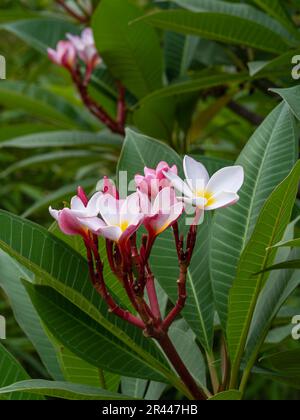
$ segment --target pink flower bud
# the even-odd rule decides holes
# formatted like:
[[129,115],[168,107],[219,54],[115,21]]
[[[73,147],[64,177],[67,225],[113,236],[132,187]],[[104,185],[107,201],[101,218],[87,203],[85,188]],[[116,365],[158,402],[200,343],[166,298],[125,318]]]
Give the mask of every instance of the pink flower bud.
[[85,28],[80,36],[75,36],[71,34],[67,34],[67,37],[74,47],[80,59],[85,63],[91,73],[101,62],[101,59],[96,48],[93,33],[91,28]]
[[66,68],[71,71],[75,68],[76,64],[76,50],[73,45],[70,41],[59,41],[57,45],[56,50],[50,48],[46,51],[48,51],[48,56],[52,62],[58,65]]
[[135,178],[136,187],[143,193],[147,194],[149,198],[155,198],[160,191],[165,188],[170,186],[171,182],[168,180],[164,174],[165,172],[169,172],[173,173],[177,176],[177,168],[175,164],[171,167],[165,162],[161,161],[158,165],[156,169],[152,169],[145,167],[144,170],[144,176],[140,175],[136,175]]

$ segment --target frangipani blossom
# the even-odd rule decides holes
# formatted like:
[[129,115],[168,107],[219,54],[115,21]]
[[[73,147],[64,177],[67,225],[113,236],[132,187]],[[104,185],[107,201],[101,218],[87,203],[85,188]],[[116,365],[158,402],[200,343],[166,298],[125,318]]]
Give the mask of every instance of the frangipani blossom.
[[67,37],[74,47],[80,59],[87,65],[90,70],[92,70],[101,63],[101,59],[96,48],[92,28],[85,28],[80,36],[76,36],[71,34],[67,34]]
[[164,173],[178,192],[182,193],[182,197],[177,198],[200,209],[209,210],[213,210],[229,206],[235,204],[239,199],[238,192],[242,186],[244,181],[244,169],[240,166],[226,167],[218,171],[210,178],[208,173],[204,165],[188,156],[185,156],[183,165],[186,181],[183,181],[180,177],[169,171]]
[[169,187],[167,187],[160,191],[157,195],[153,203],[149,200],[148,195],[142,192],[139,192],[140,198],[140,203],[142,211],[145,215],[144,225],[149,233],[151,237],[155,237],[163,232],[173,224],[180,217],[183,212],[184,208],[183,204],[177,200],[174,189]]
[[99,199],[97,205],[101,218],[89,218],[81,219],[81,222],[90,230],[95,234],[100,236],[104,236],[105,238],[118,243],[125,242],[134,234],[141,224],[143,222],[144,216],[140,211],[140,200],[138,194],[134,193],[126,198],[126,200],[118,200],[109,194],[103,194]]
[[75,68],[76,64],[76,57],[77,55],[76,50],[73,44],[69,41],[59,41],[57,45],[56,49],[49,48],[47,51],[48,51],[48,55],[51,61],[56,64],[60,66],[64,67],[72,71]]
[[51,207],[48,209],[51,215],[58,223],[60,228],[65,234],[70,235],[80,235],[86,237],[87,233],[87,227],[81,222],[86,218],[91,220],[97,216],[99,212],[97,204],[99,199],[102,195],[102,192],[95,193],[91,199],[86,203],[82,196],[80,194],[83,194],[83,190],[79,189],[79,194],[79,195],[72,197],[70,208],[65,208],[61,210],[56,210]]
[[135,180],[136,186],[140,192],[147,194],[151,198],[155,198],[156,196],[162,189],[170,186],[170,182],[166,177],[164,173],[169,172],[174,173],[176,176],[178,172],[175,164],[171,168],[166,162],[162,161],[158,165],[156,169],[152,169],[145,167],[144,170],[144,176],[139,174],[135,176]]

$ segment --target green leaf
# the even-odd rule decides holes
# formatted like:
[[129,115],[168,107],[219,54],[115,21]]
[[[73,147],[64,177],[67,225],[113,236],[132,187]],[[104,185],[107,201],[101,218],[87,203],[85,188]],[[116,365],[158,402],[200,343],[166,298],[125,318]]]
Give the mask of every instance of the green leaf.
[[[188,299],[182,315],[195,333],[206,350],[210,352],[212,343],[213,329],[213,309],[212,294],[210,281],[209,262],[210,219],[209,216],[199,230],[199,240],[188,275],[187,286]],[[143,173],[144,167],[155,167],[160,161],[164,160],[170,164],[176,164],[180,172],[182,172],[182,161],[176,153],[166,145],[148,137],[139,134],[131,130],[127,130],[127,134],[118,167],[118,171],[126,170],[128,174],[128,180],[133,179],[136,173]],[[155,275],[158,281],[173,303],[177,300],[178,261],[172,233],[169,229],[168,231],[158,237],[152,253],[151,264]]]
[[20,160],[9,166],[5,170],[0,173],[0,178],[4,178],[13,173],[17,171],[37,165],[45,164],[53,162],[55,163],[61,161],[70,161],[74,159],[83,164],[87,158],[90,162],[90,160],[98,160],[101,155],[100,152],[91,151],[87,150],[69,150],[67,151],[62,151],[50,153],[47,153],[31,156],[25,159]]
[[140,101],[140,105],[143,105],[155,99],[160,99],[189,93],[198,92],[202,90],[211,88],[226,84],[238,84],[249,79],[249,75],[247,73],[231,74],[226,73],[223,73],[210,76],[204,75],[200,75],[190,80],[171,84],[148,95]]
[[290,32],[299,37],[299,34],[297,30],[283,5],[282,6],[281,0],[253,0],[256,5],[257,5],[263,10],[267,13],[274,18],[289,30]]
[[69,21],[61,19],[56,17],[57,18],[44,18],[20,20],[18,21],[2,24],[1,28],[6,30],[12,33],[28,44],[30,46],[45,54],[47,53],[47,47],[55,48],[58,41],[65,39],[66,33],[79,34],[79,27]]
[[238,391],[234,390],[230,390],[218,394],[210,398],[209,400],[217,400],[215,401],[222,400],[234,400],[238,401],[242,400],[242,394]]
[[289,269],[299,269],[300,267],[300,259],[295,260],[287,261],[280,263],[267,267],[260,272],[257,273],[259,274],[264,273],[276,270]]
[[[55,350],[53,345],[49,339],[25,289],[20,279],[25,278],[31,281],[32,275],[24,267],[20,266],[17,262],[2,251],[0,251],[0,285],[8,297],[15,316],[16,320],[22,329],[34,346],[47,369],[50,375],[57,380],[62,380],[63,378],[58,362]],[[25,378],[19,378],[19,380]]]
[[128,377],[124,377],[121,382],[122,392],[124,394],[129,395],[134,398],[143,399],[145,392],[147,388],[148,382],[147,380],[132,378]]
[[265,51],[275,53],[284,52],[288,46],[288,41],[284,39],[282,35],[263,25],[257,21],[251,21],[243,17],[218,13],[219,12],[201,12],[195,13],[185,10],[172,10],[164,11],[154,12],[140,19],[139,22],[145,22],[158,28],[162,29],[201,37],[230,44],[243,45]]
[[262,274],[257,275],[255,274],[265,269],[274,259],[277,251],[273,249],[268,249],[281,239],[288,224],[292,213],[293,207],[297,192],[300,175],[300,160],[290,174],[274,191],[266,202],[260,214],[253,233],[241,257],[238,268],[237,275],[230,293],[228,324],[227,332],[229,351],[233,367],[233,383],[236,379],[234,376],[237,372],[244,350],[252,319],[260,292],[266,281],[266,277]]
[[216,305],[223,328],[227,327],[228,301],[229,292],[236,274],[237,267],[240,256],[246,245],[252,233],[260,211],[266,200],[274,189],[288,174],[297,158],[298,131],[296,130],[294,118],[286,104],[281,104],[271,113],[256,131],[245,147],[237,161],[245,170],[245,181],[240,194],[240,200],[235,206],[216,212],[212,232],[212,281]]
[[54,236],[45,229],[31,222],[4,211],[0,211],[0,247],[36,275],[37,280],[44,285],[50,286],[63,295],[81,310],[107,330],[107,334],[117,338],[138,355],[152,369],[165,376],[175,386],[185,392],[180,382],[170,371],[161,353],[150,340],[146,340],[141,331],[113,315],[108,313],[107,305],[94,290],[89,279],[87,263],[81,256],[66,244]]
[[270,365],[275,371],[284,372],[287,376],[289,375],[300,378],[300,351],[297,347],[297,349],[288,350],[263,357],[260,361],[269,366]]
[[31,117],[37,117],[43,121],[62,128],[72,129],[70,128],[90,128],[90,125],[82,118],[82,111],[62,97],[36,85],[28,85],[22,82],[18,82],[2,81],[0,87],[0,104],[8,108],[17,109],[21,108],[30,114]]
[[117,149],[121,147],[122,143],[122,139],[120,136],[110,133],[106,130],[104,130],[99,133],[94,133],[83,131],[74,131],[57,131],[33,134],[10,139],[1,143],[0,142],[0,147],[11,148],[31,149],[42,148],[72,147],[85,146],[98,146],[102,148]]
[[115,392],[117,391],[119,387],[120,379],[119,375],[104,371],[93,366],[77,356],[61,344],[57,342],[57,351],[60,362],[60,365],[64,375],[64,379],[68,382],[77,384],[81,384],[98,387],[99,386],[107,390]]
[[[74,190],[75,192],[78,185],[78,181],[77,183],[66,185],[53,192],[46,195],[37,201],[31,206],[27,208],[25,212],[23,213],[23,217],[28,217],[35,213],[48,207],[52,204],[58,203],[62,203],[66,199],[74,195]],[[97,180],[95,179],[85,179],[80,182],[81,186],[86,189],[90,189],[94,188]]]
[[5,395],[11,393],[32,393],[45,396],[70,400],[128,400],[133,399],[124,395],[107,391],[103,389],[90,386],[65,382],[60,382],[41,380],[29,380],[15,383],[9,386],[0,389],[0,394]]
[[107,330],[81,311],[61,295],[49,287],[39,286],[34,286],[29,283],[25,285],[33,303],[41,318],[53,336],[73,353],[95,367],[119,374],[155,380],[164,380],[162,376],[148,367],[146,362],[120,340],[112,335]]
[[[0,343],[0,370],[2,373],[0,376],[0,387],[5,387],[10,385],[15,382],[24,380],[29,379],[29,376],[21,366],[7,350]],[[17,390],[20,391],[13,395],[10,391],[6,392],[5,399],[12,400],[33,400],[40,399],[31,394],[25,395],[21,390]]]
[[297,119],[300,121],[300,109],[299,105],[300,91],[300,86],[296,86],[294,87],[283,89],[271,89],[271,91],[278,94],[287,104]]
[[162,53],[158,36],[154,30],[142,22],[130,26],[129,23],[143,15],[142,11],[133,5],[127,0],[102,0],[93,16],[92,26],[94,31],[95,41],[98,49],[112,73],[117,79],[121,80],[131,93],[140,98],[157,89],[162,86],[163,66]]
[[278,248],[291,247],[300,247],[300,238],[297,238],[292,240],[280,242],[274,246],[274,248]]
[[[272,14],[266,14],[259,11],[255,8],[249,5],[245,4],[237,4],[229,3],[225,1],[215,0],[171,0],[182,7],[195,12],[214,12],[222,14],[236,16],[254,22],[256,22],[267,28],[268,28],[277,33],[288,39],[291,38],[289,34],[278,22],[277,16],[275,16]],[[269,0],[273,3],[278,0]],[[276,20],[273,19],[269,16],[272,16],[276,18]]]

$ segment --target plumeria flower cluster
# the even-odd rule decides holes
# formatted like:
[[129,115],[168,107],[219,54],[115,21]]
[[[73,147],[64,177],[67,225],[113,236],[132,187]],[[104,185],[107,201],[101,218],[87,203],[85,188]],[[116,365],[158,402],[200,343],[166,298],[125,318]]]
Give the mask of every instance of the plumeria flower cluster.
[[[185,157],[183,167],[186,180],[182,180],[178,175],[178,167],[170,166],[165,162],[160,162],[156,168],[144,168],[144,174],[135,175],[136,191],[124,199],[120,199],[118,191],[114,185],[106,176],[103,180],[101,190],[97,192],[89,199],[83,189],[79,187],[76,196],[72,198],[69,208],[58,210],[50,208],[50,212],[63,232],[68,235],[80,235],[85,243],[90,277],[94,287],[107,304],[110,312],[143,331],[145,336],[154,338],[162,348],[195,399],[203,399],[204,395],[180,359],[168,336],[168,329],[183,309],[187,298],[186,285],[188,268],[196,245],[197,229],[201,214],[206,210],[211,210],[232,205],[240,199],[237,194],[243,183],[244,173],[242,167],[236,166],[222,169],[211,178],[203,165],[189,157]],[[178,258],[179,274],[177,281],[178,296],[176,303],[167,315],[163,317],[161,312],[154,275],[151,269],[150,256],[157,237],[170,228],[173,229],[175,246]],[[107,260],[111,270],[125,289],[134,311],[130,312],[121,307],[113,298],[105,281],[103,259],[99,252],[99,237],[105,240]],[[187,205],[193,207],[195,215],[194,222],[189,228],[186,237],[180,233],[179,220],[184,213]],[[138,234],[143,225],[144,233]]]
[[69,33],[65,35],[67,39],[59,41],[55,49],[48,48],[48,57],[53,63],[68,70],[85,106],[90,110],[90,112],[112,131],[119,134],[124,135],[126,118],[126,112],[125,89],[119,81],[117,83],[119,94],[117,106],[117,115],[116,119],[110,116],[103,107],[94,100],[90,95],[88,87],[95,69],[103,63],[102,59],[97,50],[95,43],[93,32],[91,28],[85,28],[82,32],[80,36]]
[[[98,191],[89,200],[83,189],[79,187],[77,195],[71,199],[70,207],[59,210],[50,209],[50,213],[58,223],[61,230],[68,235],[81,235],[86,246],[91,279],[96,289],[107,303],[111,311],[138,327],[143,329],[147,335],[155,337],[163,330],[167,330],[184,306],[186,298],[186,275],[196,242],[198,217],[202,212],[232,205],[240,199],[237,194],[243,183],[244,174],[243,167],[235,166],[222,169],[211,178],[203,165],[186,155],[183,165],[186,180],[182,180],[178,175],[178,167],[170,166],[165,162],[160,162],[155,169],[145,168],[144,174],[135,176],[137,191],[122,200],[114,184],[105,177],[102,184],[102,191]],[[180,276],[178,282],[178,301],[172,311],[162,321],[160,312],[153,274],[151,270],[149,260],[156,238],[170,227],[173,229],[180,270]],[[138,315],[131,314],[122,309],[111,297],[107,289],[103,275],[103,265],[98,249],[99,236],[106,240],[107,259],[112,270],[124,287]],[[186,240],[179,232],[178,220],[184,213],[186,204],[193,206],[196,215],[194,223],[190,226]],[[137,232],[143,224],[147,233],[138,238]]]

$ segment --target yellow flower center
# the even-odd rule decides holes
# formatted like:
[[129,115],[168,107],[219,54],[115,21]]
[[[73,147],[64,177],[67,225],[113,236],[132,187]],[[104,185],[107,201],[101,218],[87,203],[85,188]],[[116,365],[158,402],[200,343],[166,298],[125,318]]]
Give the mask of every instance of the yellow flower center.
[[206,206],[210,206],[214,204],[216,200],[215,199],[213,196],[213,194],[208,191],[204,190],[199,190],[197,191],[196,192],[196,196],[200,198],[205,198],[207,201]]
[[126,231],[126,230],[129,226],[129,222],[125,220],[121,222],[119,226],[122,232]]

